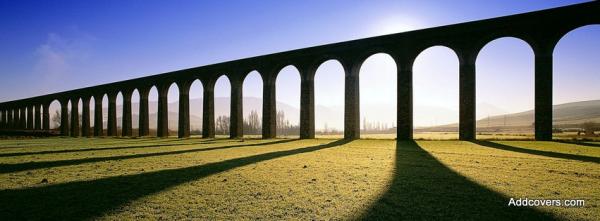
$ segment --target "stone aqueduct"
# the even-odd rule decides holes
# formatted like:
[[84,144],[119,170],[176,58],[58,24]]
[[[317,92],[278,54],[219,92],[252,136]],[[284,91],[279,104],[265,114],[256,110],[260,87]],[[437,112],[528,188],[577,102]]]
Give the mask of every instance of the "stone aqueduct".
[[[231,82],[230,137],[234,138],[243,136],[242,87],[244,78],[252,71],[259,71],[263,81],[263,95],[262,138],[272,138],[276,136],[276,121],[275,80],[282,67],[293,65],[300,71],[301,79],[300,138],[315,138],[314,77],[318,65],[333,58],[341,63],[345,72],[344,139],[356,139],[360,137],[359,100],[359,70],[363,61],[371,55],[377,53],[386,53],[394,59],[397,66],[397,139],[402,140],[412,139],[413,122],[412,103],[412,67],[414,59],[423,51],[432,46],[445,46],[453,50],[459,59],[459,138],[463,140],[475,139],[475,61],[479,51],[489,42],[502,37],[513,37],[523,40],[532,47],[535,57],[535,139],[540,140],[552,140],[552,100],[553,50],[558,41],[568,32],[582,26],[600,23],[600,1],[586,3],[534,12],[401,33],[356,40],[277,53],[204,66],[118,82],[18,100],[0,103],[0,128],[4,130],[50,130],[49,105],[56,100],[60,102],[62,116],[69,116],[68,102],[72,104],[70,119],[61,117],[61,134],[75,136],[103,136],[102,119],[102,102],[95,102],[93,133],[90,126],[90,101],[93,96],[96,101],[108,96],[108,117],[107,136],[117,136],[117,111],[116,97],[119,92],[123,94],[122,136],[132,136],[132,114],[131,95],[136,88],[140,94],[139,136],[149,136],[148,94],[153,85],[158,91],[158,120],[157,137],[168,137],[168,110],[167,93],[171,84],[177,84],[179,91],[179,119],[178,137],[190,137],[189,89],[192,82],[199,79],[203,86],[203,137],[215,137],[214,102],[214,85],[219,76],[226,75]],[[81,129],[78,116],[80,99],[83,104]]]

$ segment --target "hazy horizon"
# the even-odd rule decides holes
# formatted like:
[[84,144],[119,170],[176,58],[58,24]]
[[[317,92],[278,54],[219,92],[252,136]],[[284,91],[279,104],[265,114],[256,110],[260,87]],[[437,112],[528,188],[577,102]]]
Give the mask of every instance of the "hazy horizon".
[[[455,124],[459,122],[453,120],[454,116],[458,114],[458,110],[453,110],[440,106],[415,106],[413,111],[415,120],[414,125],[415,129]],[[344,112],[343,106],[336,105],[332,106],[322,105],[315,105],[315,129],[319,131],[324,129],[326,123],[329,130],[334,129],[342,132],[344,128],[343,116]],[[481,120],[491,117],[523,113],[532,110],[527,110],[516,112],[508,112],[502,109],[492,105],[484,103],[478,103],[477,108],[487,110],[487,112],[477,114],[477,120]],[[243,114],[245,120],[251,111],[256,111],[261,119],[262,115],[262,105],[261,98],[255,97],[244,96],[243,105]],[[300,110],[297,108],[283,101],[277,100],[277,109],[284,112],[287,120],[294,125],[298,125]],[[202,117],[202,98],[194,98],[190,100],[190,116],[192,119],[192,124],[197,124],[201,123]],[[229,116],[229,97],[215,97],[215,117],[222,116]],[[157,106],[157,101],[150,101],[149,108],[150,119],[153,126],[156,120]],[[169,113],[178,114],[178,100],[169,101]],[[391,127],[397,122],[368,118],[366,120],[371,123],[384,123]],[[132,100],[132,114],[136,116],[139,114],[139,102]],[[382,104],[372,104],[386,112],[390,112],[393,107]],[[51,105],[50,112],[53,114],[60,110],[60,106],[55,102]],[[117,118],[122,117],[122,102],[117,102]],[[103,105],[103,121],[106,125],[107,117],[107,105]],[[94,104],[90,105],[91,114],[90,118],[91,126],[94,124],[93,117]],[[586,100],[578,102],[600,101],[600,100]],[[170,121],[176,121],[177,118],[170,119]],[[132,126],[137,129],[137,123]],[[426,120],[417,121],[418,118]],[[554,105],[561,105],[567,103],[562,103]],[[365,119],[361,117],[361,122]],[[361,124],[361,129],[365,126]]]

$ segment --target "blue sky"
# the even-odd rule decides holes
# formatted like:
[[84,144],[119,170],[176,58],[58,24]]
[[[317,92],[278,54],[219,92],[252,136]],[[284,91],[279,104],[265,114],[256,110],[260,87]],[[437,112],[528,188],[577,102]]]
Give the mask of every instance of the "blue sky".
[[[513,0],[477,1],[338,1],[151,1],[16,1],[0,0],[0,76],[0,102],[144,76],[175,70],[270,53],[385,34],[513,14],[584,2],[580,1]],[[499,39],[486,47],[478,61],[478,103],[486,103],[507,112],[523,111],[533,107],[533,54],[526,44],[515,39]],[[578,100],[599,99],[599,60],[594,52],[599,51],[600,27],[588,27],[570,34],[560,43],[555,56],[555,104]],[[452,110],[458,107],[458,64],[452,52],[443,48],[432,48],[419,57],[415,65],[415,104],[416,108],[443,107]],[[381,74],[381,81],[361,80],[361,101],[366,105],[394,106],[393,99],[381,99],[381,94],[394,91],[395,85],[390,85],[394,70],[385,55],[376,55],[365,69],[365,73]],[[342,76],[336,62],[328,62],[318,72],[316,85],[318,105],[341,106],[343,101],[343,83],[333,83]],[[277,99],[299,107],[299,79],[290,66],[277,83],[287,86],[277,90]],[[245,95],[258,96],[262,95],[259,78],[254,77],[244,91]],[[415,119],[417,124],[425,125],[459,119],[452,114],[438,119]],[[227,82],[218,81],[216,96],[226,96],[229,92]],[[201,97],[201,90],[193,89],[191,97]],[[170,99],[176,100],[176,93],[170,93]],[[370,112],[365,107],[363,114]]]

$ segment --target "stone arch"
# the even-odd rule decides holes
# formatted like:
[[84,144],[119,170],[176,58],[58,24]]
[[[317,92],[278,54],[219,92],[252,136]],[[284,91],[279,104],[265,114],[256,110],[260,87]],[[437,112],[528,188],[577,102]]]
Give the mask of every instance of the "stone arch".
[[[53,130],[57,131],[60,125],[60,121],[61,115],[60,117],[61,112],[60,111],[61,105],[61,101],[58,99],[52,99],[49,103],[49,109],[48,107],[49,112],[50,122],[50,128],[47,129]],[[13,115],[14,117],[14,112]]]
[[534,130],[533,125],[534,115],[509,115],[512,113],[527,111],[534,109],[535,100],[534,91],[535,86],[534,75],[534,50],[531,44],[524,39],[510,36],[495,39],[487,43],[479,50],[475,61],[476,67],[476,120],[478,120],[476,126],[477,136],[482,138],[486,137],[481,133],[494,134],[526,133],[531,134]]
[[[521,42],[526,44],[529,49],[533,52],[534,50],[534,45],[533,40],[529,38],[524,36],[514,35],[497,35],[487,38],[478,41],[475,54],[474,53],[475,62],[477,62],[477,58],[481,57],[480,56],[480,53],[487,47],[495,42],[499,40],[506,39],[515,39]],[[456,54],[460,54],[459,50]],[[460,59],[463,56],[459,56]]]
[[167,88],[167,101],[166,99],[167,107],[167,115],[168,119],[167,124],[168,128],[167,129],[168,134],[172,135],[174,134],[176,135],[179,131],[179,123],[178,119],[179,109],[179,93],[180,83],[176,82],[169,82]]
[[[362,61],[359,68],[359,94],[360,108],[359,110],[361,134],[387,134],[396,133],[393,129],[396,123],[397,101],[397,63],[392,55],[385,53],[372,54]],[[366,135],[368,138],[370,135]]]
[[91,134],[93,134],[94,128],[96,125],[95,117],[96,105],[96,96],[90,96],[89,100],[90,110],[90,128]]
[[131,89],[131,110],[132,116],[131,121],[132,131],[132,135],[136,135],[139,136],[140,120],[139,122],[140,108],[140,91],[138,88],[135,88]]
[[243,84],[243,114],[244,118],[243,127],[243,134],[245,135],[252,136],[261,135],[262,129],[262,116],[263,94],[263,78],[261,74],[256,70],[252,70],[254,71],[249,72],[244,76],[242,86]]
[[117,128],[116,132],[117,136],[121,136],[122,135],[123,125],[124,98],[124,90],[119,90],[117,93],[115,101],[116,103],[116,122]]
[[[600,122],[589,115],[600,103],[600,89],[596,86],[600,84],[600,61],[599,57],[600,43],[598,40],[600,37],[600,24],[593,24],[576,27],[563,34],[553,49],[553,106],[553,128],[557,129],[552,131],[558,136],[575,136],[576,131],[566,131],[562,133],[555,133],[570,128],[575,128],[584,129],[584,123],[590,122],[597,124]],[[574,106],[579,106],[577,111],[586,117],[573,118],[572,114]]]
[[203,128],[202,122],[204,117],[203,113],[204,97],[204,85],[200,79],[194,79],[191,84],[189,92],[190,106],[190,135],[202,135],[202,126]]
[[[300,132],[299,128],[300,110],[300,94],[301,74],[300,69],[298,69],[296,65],[291,64],[283,67],[277,73],[275,80],[276,90],[276,110],[277,114],[275,123],[278,136],[299,136]],[[285,83],[285,87],[281,86]]]
[[149,135],[152,136],[157,136],[157,132],[158,112],[158,90],[156,85],[152,84],[149,88],[148,103],[148,108],[149,116],[148,120],[149,126]]
[[[458,125],[453,125],[459,121],[459,57],[455,50],[445,45],[434,45],[420,51],[412,63],[413,77],[413,116],[414,132],[449,132],[454,133],[452,138],[458,138]],[[445,136],[442,138],[449,138]]]
[[224,74],[220,74],[215,78],[214,85],[214,109],[215,131],[215,135],[229,135],[230,133],[229,129],[230,125],[230,119],[231,87],[231,81],[228,75]]
[[342,135],[344,128],[344,81],[345,71],[342,64],[338,59],[331,59],[323,60],[317,65],[314,78],[315,101],[315,129],[317,134],[328,135]]

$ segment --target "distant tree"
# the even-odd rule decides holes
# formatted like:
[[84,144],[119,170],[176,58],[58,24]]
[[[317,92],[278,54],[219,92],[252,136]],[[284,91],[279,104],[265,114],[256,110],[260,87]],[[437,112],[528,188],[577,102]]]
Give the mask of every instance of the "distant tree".
[[285,113],[283,111],[279,110],[276,115],[276,126],[279,131],[285,127]]
[[593,122],[585,122],[582,124],[582,128],[584,129],[586,136],[595,136],[594,131],[598,129],[598,124],[597,124]]
[[244,132],[248,134],[260,134],[262,128],[258,113],[254,110],[251,111],[251,112],[245,120],[244,123]]
[[[61,126],[61,121],[62,117],[60,112],[58,111],[60,110],[56,110],[54,114],[51,119],[54,125],[56,125],[55,128],[60,128]],[[69,119],[69,114],[67,111],[67,119]]]
[[215,133],[218,134],[225,135],[229,134],[230,119],[229,116],[219,116],[216,120],[216,126],[215,124],[216,129]]
[[299,134],[300,129],[298,125],[292,125],[289,120],[286,119],[283,111],[278,111],[276,117],[276,124],[277,134],[284,135]]

